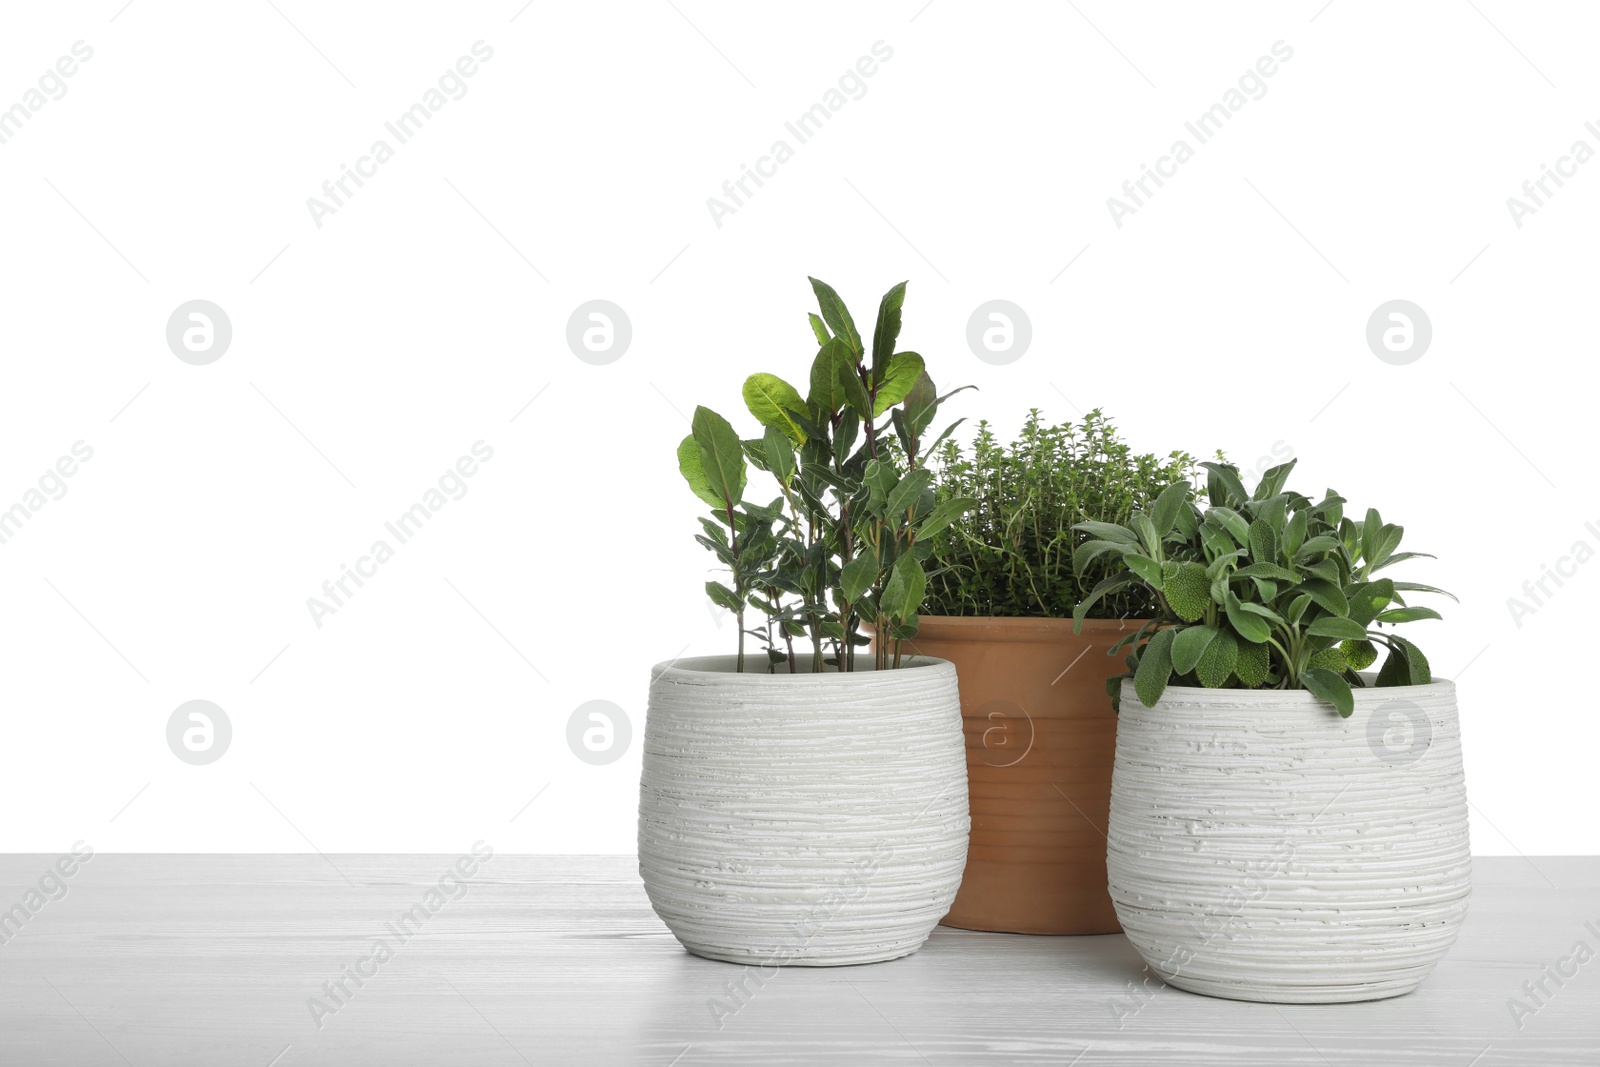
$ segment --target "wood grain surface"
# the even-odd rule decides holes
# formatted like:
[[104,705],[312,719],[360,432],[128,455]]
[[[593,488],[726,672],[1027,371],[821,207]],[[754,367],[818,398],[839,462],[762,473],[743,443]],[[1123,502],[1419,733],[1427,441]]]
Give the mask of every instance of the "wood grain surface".
[[[631,856],[495,856],[436,896],[428,896],[458,859],[447,855],[101,855],[84,864],[17,930],[5,925],[0,951],[0,1064],[155,1065],[641,1064],[650,1067],[875,1063],[948,1064],[1419,1065],[1462,1067],[1600,1064],[1600,957],[1589,959],[1538,1005],[1522,991],[1584,942],[1599,953],[1600,863],[1596,858],[1478,859],[1471,907],[1456,947],[1418,992],[1390,1000],[1349,1005],[1277,1006],[1212,999],[1152,984],[1141,994],[1142,963],[1123,936],[1041,937],[938,929],[916,956],[864,967],[784,970],[757,983],[756,972],[686,954],[650,910]],[[24,901],[58,857],[0,856],[0,910]],[[308,1002],[337,980],[360,959],[369,974],[332,1013],[315,1020]],[[389,929],[404,912],[439,904],[403,941]],[[1507,1002],[1515,995],[1537,1011],[1516,1024]],[[392,957],[374,963],[377,938],[391,944]]]

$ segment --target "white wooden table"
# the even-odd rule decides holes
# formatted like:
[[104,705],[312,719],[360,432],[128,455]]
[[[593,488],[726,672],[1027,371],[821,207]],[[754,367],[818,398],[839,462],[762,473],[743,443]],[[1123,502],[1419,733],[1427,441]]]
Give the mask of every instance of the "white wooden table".
[[[1470,914],[1454,951],[1417,994],[1366,1005],[1284,1007],[1215,1000],[1163,987],[1136,999],[1142,963],[1121,935],[1079,938],[978,934],[940,928],[917,955],[891,963],[839,969],[789,969],[735,998],[726,986],[742,969],[687,955],[652,913],[630,857],[495,856],[403,944],[388,930],[452,865],[454,856],[201,856],[97,855],[17,930],[0,927],[0,1064],[157,1065],[639,1064],[643,1065],[929,1063],[1280,1065],[1404,1064],[1474,1067],[1600,1065],[1600,956],[1583,965],[1517,1028],[1507,1001],[1539,978],[1583,941],[1599,954],[1600,866],[1597,858],[1480,859]],[[22,901],[56,857],[0,856],[0,909]],[[323,985],[342,978],[350,995],[335,1003]],[[386,962],[373,956],[379,937],[395,946]],[[308,1003],[315,996],[326,1005],[319,1028]],[[344,975],[361,958],[362,986]],[[732,1011],[716,1021],[710,1002]]]

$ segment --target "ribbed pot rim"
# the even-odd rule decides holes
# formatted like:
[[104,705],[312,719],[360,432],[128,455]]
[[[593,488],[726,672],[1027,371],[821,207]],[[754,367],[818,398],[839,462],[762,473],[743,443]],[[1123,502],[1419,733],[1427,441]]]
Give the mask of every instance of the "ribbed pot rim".
[[[1305,689],[1224,689],[1168,685],[1156,708],[1172,702],[1201,703],[1216,703],[1260,709],[1279,708],[1293,710],[1306,709],[1329,710],[1330,706]],[[1374,686],[1376,675],[1369,672],[1361,676],[1369,682],[1368,687],[1352,690],[1358,708],[1376,706],[1388,702],[1419,698],[1454,696],[1456,684],[1449,678],[1436,678],[1429,684],[1379,688]],[[1131,679],[1123,679],[1123,713],[1156,710],[1147,708],[1138,698]]]
[[[1073,637],[1074,621],[1070,618],[1023,616],[946,616],[921,614],[919,618],[919,636],[959,637],[971,640],[989,637],[1002,640],[1010,637],[1035,634],[1053,637]],[[1083,634],[1130,633],[1138,630],[1148,620],[1136,619],[1104,619],[1091,618],[1083,620]],[[909,638],[906,643],[914,643],[917,638]]]
[[[925,656],[903,656],[900,668],[881,672],[873,668],[871,654],[861,650],[859,657],[867,662],[852,673],[826,669],[821,673],[789,673],[783,668],[774,673],[756,672],[735,673],[736,655],[685,657],[656,664],[651,671],[652,680],[674,680],[703,682],[714,679],[720,685],[747,685],[752,687],[843,686],[871,681],[884,685],[883,679],[905,670],[927,671],[954,674],[955,667],[947,660]],[[751,659],[747,653],[747,668]]]

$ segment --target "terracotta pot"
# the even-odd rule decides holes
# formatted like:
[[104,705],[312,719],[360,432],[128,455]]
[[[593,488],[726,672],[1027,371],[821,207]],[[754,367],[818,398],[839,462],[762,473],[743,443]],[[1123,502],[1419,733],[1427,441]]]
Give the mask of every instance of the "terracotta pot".
[[1121,930],[1107,889],[1106,834],[1117,720],[1105,690],[1105,679],[1124,671],[1122,659],[1105,655],[1118,639],[1142,625],[1141,621],[1087,620],[1080,635],[1073,635],[1071,619],[923,616],[916,639],[905,642],[905,651],[948,660],[956,665],[965,731],[972,825],[964,879],[943,925],[975,930],[1043,934],[1102,934]]

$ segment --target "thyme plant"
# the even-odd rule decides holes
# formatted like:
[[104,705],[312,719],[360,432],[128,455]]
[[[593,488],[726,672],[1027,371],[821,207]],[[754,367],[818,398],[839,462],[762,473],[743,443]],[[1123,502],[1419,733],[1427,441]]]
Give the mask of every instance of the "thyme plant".
[[1158,616],[1111,651],[1129,644],[1128,673],[1107,682],[1114,705],[1119,702],[1121,681],[1131,676],[1139,701],[1153,707],[1169,684],[1222,688],[1305,688],[1347,717],[1353,713],[1353,690],[1366,684],[1361,674],[1377,660],[1381,644],[1388,653],[1375,681],[1379,688],[1430,683],[1430,665],[1419,647],[1391,630],[1397,624],[1441,617],[1433,608],[1407,605],[1404,593],[1447,593],[1431,586],[1379,577],[1378,572],[1426,553],[1398,551],[1404,528],[1386,522],[1371,508],[1359,522],[1343,514],[1346,501],[1330,488],[1320,502],[1283,488],[1294,462],[1268,469],[1252,494],[1245,489],[1234,465],[1206,462],[1208,507],[1199,508],[1187,481],[1167,486],[1148,510],[1136,511],[1126,523],[1083,522],[1077,527],[1092,538],[1075,552],[1075,565],[1110,559],[1114,566],[1074,611],[1079,622],[1102,598],[1138,586],[1157,598]]
[[[807,395],[774,374],[756,373],[745,381],[742,392],[748,411],[764,429],[760,437],[742,439],[727,419],[703,406],[695,409],[691,433],[678,446],[678,468],[694,493],[712,509],[696,538],[730,573],[730,581],[708,581],[707,595],[738,618],[737,671],[746,670],[746,637],[762,642],[768,672],[783,663],[792,674],[806,654],[812,671],[856,669],[856,649],[871,642],[860,630],[864,621],[886,638],[875,652],[875,668],[900,667],[902,641],[915,635],[933,536],[973,504],[960,496],[937,499],[924,457],[948,438],[958,419],[924,449],[923,438],[948,394],[939,395],[919,353],[896,350],[907,283],[901,282],[881,298],[869,350],[843,301],[830,286],[811,278],[820,313],[808,316],[818,350],[811,364]],[[770,476],[779,494],[765,505],[744,500],[751,465]],[[750,608],[763,618],[759,628],[746,626]]]
[[[1096,557],[1080,569],[1073,567],[1073,551],[1088,537],[1073,527],[1084,520],[1126,524],[1135,510],[1146,509],[1166,485],[1197,475],[1196,460],[1186,452],[1173,452],[1165,457],[1135,453],[1100,409],[1092,410],[1077,423],[1046,424],[1034,408],[1014,443],[1004,445],[983,421],[969,452],[952,439],[943,445],[936,458],[936,499],[973,499],[977,503],[935,538],[925,604],[930,615],[1067,617],[1116,562]],[[1096,618],[1149,618],[1158,606],[1154,592],[1133,584],[1099,599],[1091,609]]]

